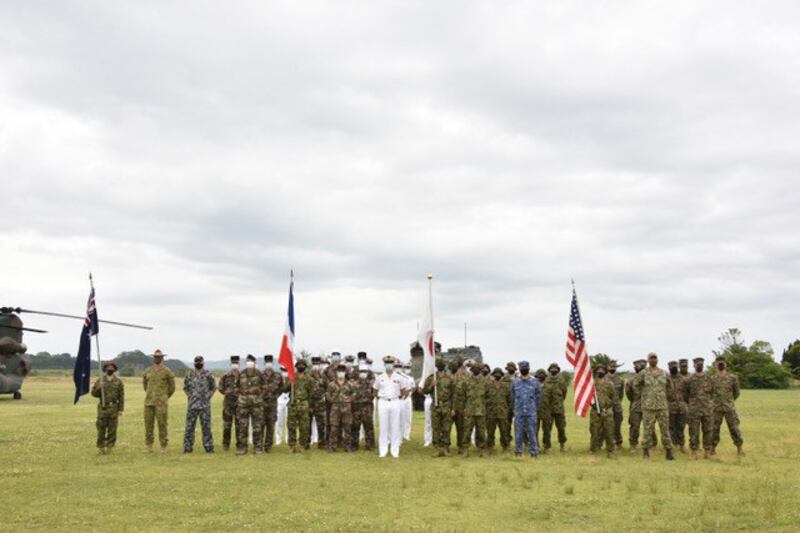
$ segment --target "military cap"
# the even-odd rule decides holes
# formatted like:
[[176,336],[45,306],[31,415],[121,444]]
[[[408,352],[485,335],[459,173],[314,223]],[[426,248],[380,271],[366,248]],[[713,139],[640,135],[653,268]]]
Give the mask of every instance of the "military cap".
[[163,352],[159,349],[156,349],[153,354],[154,357],[162,357],[164,356]]
[[367,353],[363,351],[361,351],[357,353],[357,355],[358,359],[363,360],[367,359]]
[[114,371],[117,371],[118,368],[116,364],[112,361],[108,361],[103,364],[102,369],[105,370],[110,367],[113,367]]
[[607,370],[607,368],[606,364],[602,363],[598,363],[595,367],[594,370],[595,372],[599,370],[600,369]]
[[331,356],[333,357],[334,356],[341,356],[341,353],[337,351],[333,351],[335,352],[331,352]]
[[669,361],[668,363],[668,367],[676,367],[678,366],[678,362],[676,361]]
[[560,372],[560,366],[556,363],[551,363],[548,368],[547,370],[549,371],[553,369],[554,368]]
[[543,378],[547,376],[547,372],[542,368],[540,368],[534,373],[534,377],[539,378]]
[[399,358],[394,360],[394,367],[396,368],[400,368],[404,365],[403,364]]
[[268,363],[273,362],[274,360],[274,355],[270,354],[268,354],[264,356],[264,361]]
[[230,362],[233,363],[239,363],[240,359],[240,356],[236,355],[231,355],[230,358]]
[[336,371],[346,372],[347,371],[347,367],[344,365],[343,364],[339,364],[336,368]]
[[717,355],[715,362],[726,362],[726,357],[723,355],[719,355],[718,357]]
[[653,357],[657,358],[659,356],[654,352],[650,352],[647,357],[649,359]]
[[348,362],[354,362],[355,360],[355,356],[351,355],[346,355],[348,356],[345,356],[344,360]]
[[307,364],[304,359],[299,359],[295,364],[295,368],[307,368]]
[[610,362],[609,360],[608,367],[609,369],[613,368],[616,369],[620,367],[621,365],[615,360],[611,360]]
[[202,363],[204,362],[204,358],[200,355],[199,355],[195,357],[194,360],[195,363]]
[[392,355],[385,355],[387,356],[383,357],[383,362],[386,363],[394,363],[395,359]]
[[679,365],[682,366],[688,366],[688,359],[682,358],[683,359],[679,359]]
[[517,365],[513,362],[508,362],[505,367],[507,369],[511,369],[515,370],[517,369]]
[[530,368],[530,365],[528,361],[524,360],[523,360],[519,362],[519,367],[521,368],[523,367]]
[[321,362],[321,358],[318,356],[312,356],[311,360],[312,364],[318,364]]
[[496,374],[503,375],[503,371],[501,368],[497,367],[493,369],[491,373],[493,375],[498,375]]
[[634,365],[644,365],[648,362],[644,359],[638,359],[633,362]]
[[704,363],[704,361],[705,361],[703,357],[696,357],[693,359],[693,363]]
[[246,356],[246,360],[248,361],[252,361],[255,362],[256,360],[255,356],[251,355],[253,354],[249,354]]

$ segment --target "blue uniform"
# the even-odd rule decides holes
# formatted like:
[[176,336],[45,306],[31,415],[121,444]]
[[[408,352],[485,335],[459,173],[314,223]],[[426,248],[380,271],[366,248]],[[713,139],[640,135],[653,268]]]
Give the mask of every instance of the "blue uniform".
[[526,435],[529,443],[529,452],[534,455],[538,455],[537,426],[537,416],[538,408],[541,398],[541,387],[539,381],[531,376],[526,379],[517,379],[512,384],[510,396],[513,407],[515,428],[515,453],[522,453],[523,441],[523,435]]

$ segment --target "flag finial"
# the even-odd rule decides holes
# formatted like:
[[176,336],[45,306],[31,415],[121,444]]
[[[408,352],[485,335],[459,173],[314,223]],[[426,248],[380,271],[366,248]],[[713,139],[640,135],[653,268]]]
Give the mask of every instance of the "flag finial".
[[427,279],[430,280],[432,280],[433,276],[432,272],[427,274]]

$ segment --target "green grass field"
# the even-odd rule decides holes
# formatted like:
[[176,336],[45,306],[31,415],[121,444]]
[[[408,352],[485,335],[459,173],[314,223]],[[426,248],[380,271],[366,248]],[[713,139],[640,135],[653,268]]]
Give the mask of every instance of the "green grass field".
[[800,508],[795,504],[800,482],[800,391],[745,391],[738,404],[747,455],[739,459],[726,432],[716,459],[692,461],[684,454],[669,464],[659,452],[648,463],[625,449],[615,461],[588,454],[588,421],[572,416],[568,418],[569,452],[555,452],[536,460],[507,456],[434,459],[422,445],[422,414],[415,414],[413,440],[402,447],[401,459],[379,459],[375,453],[335,454],[316,450],[292,455],[283,445],[267,455],[239,457],[221,451],[221,408],[219,395],[214,398],[213,413],[217,454],[181,454],[185,399],[179,390],[170,405],[170,448],[166,454],[145,454],[143,440],[143,395],[138,377],[126,380],[127,410],[120,423],[119,443],[113,455],[99,456],[95,448],[95,399],[85,396],[77,406],[72,406],[72,383],[68,378],[42,376],[26,380],[22,402],[0,396],[0,479],[2,483],[0,530],[217,530],[463,531],[714,530],[800,530]]

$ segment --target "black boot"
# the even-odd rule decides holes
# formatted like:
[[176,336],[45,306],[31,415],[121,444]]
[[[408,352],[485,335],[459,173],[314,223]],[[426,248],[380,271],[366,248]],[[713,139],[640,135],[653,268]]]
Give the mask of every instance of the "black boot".
[[666,460],[670,460],[671,461],[675,460],[672,449],[667,449],[666,452]]

